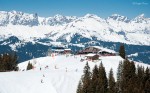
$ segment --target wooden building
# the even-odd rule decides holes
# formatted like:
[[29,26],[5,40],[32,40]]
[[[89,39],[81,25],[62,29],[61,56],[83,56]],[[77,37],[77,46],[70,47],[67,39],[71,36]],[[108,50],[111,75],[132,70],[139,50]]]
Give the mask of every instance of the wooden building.
[[98,60],[99,59],[99,55],[90,53],[89,55],[88,53],[85,57],[87,58],[85,59],[91,61]]
[[98,53],[100,50],[100,48],[96,46],[92,46],[88,47],[78,52],[78,54],[85,54],[94,53]]
[[51,49],[52,53],[65,54],[70,54],[72,52],[71,49],[62,47],[54,47]]
[[107,55],[112,56],[116,55],[116,52],[113,50],[112,50],[98,46],[92,46],[88,47],[78,52],[78,54],[90,54],[88,53],[99,54],[101,56],[102,56],[105,55],[103,56]]
[[64,49],[64,54],[71,54],[72,50],[68,48],[66,49]]

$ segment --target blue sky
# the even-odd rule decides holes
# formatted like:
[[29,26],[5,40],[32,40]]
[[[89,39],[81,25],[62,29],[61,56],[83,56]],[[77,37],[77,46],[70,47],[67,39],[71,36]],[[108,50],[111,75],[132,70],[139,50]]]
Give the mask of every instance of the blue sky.
[[122,15],[132,18],[137,16],[140,14],[144,13],[146,17],[150,17],[150,0],[0,0],[0,11],[10,11],[14,10],[19,11],[30,13],[38,13],[39,16],[47,17],[49,16],[53,16],[57,14],[72,16],[72,15],[77,16],[83,16],[88,13],[93,14],[95,14],[103,18],[105,18],[112,14],[116,13]]

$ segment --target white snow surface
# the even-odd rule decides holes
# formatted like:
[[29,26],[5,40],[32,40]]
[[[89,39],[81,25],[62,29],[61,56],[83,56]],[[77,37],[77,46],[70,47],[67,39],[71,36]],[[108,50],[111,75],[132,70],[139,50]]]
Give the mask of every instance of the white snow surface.
[[137,57],[138,55],[138,53],[136,53],[128,55],[128,57],[132,57],[133,56]]
[[[87,61],[80,62],[81,58],[84,59],[85,57],[85,55],[77,55],[73,56],[69,55],[58,55],[56,56],[50,56],[37,58],[23,62],[18,65],[19,67],[19,71],[15,72],[1,72],[0,75],[0,93],[76,93],[77,86],[82,74],[83,74],[83,69]],[[92,70],[95,65],[99,65],[101,61],[102,62],[106,70],[107,76],[109,71],[112,68],[114,72],[115,77],[116,79],[116,73],[119,62],[123,60],[120,56],[109,56],[107,57],[100,57],[101,60],[94,62],[88,61],[89,65],[91,69]],[[26,69],[28,62],[32,63],[34,65],[34,69],[26,71]],[[150,67],[149,65],[141,63],[135,62],[136,65],[141,65],[145,67]],[[44,82],[42,83],[41,84],[41,79]],[[41,67],[41,71],[40,69]]]

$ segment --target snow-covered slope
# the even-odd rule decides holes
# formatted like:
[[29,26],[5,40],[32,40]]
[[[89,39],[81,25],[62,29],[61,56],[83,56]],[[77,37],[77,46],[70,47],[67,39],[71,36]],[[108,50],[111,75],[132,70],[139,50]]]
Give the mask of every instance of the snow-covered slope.
[[[7,38],[11,36],[15,36],[21,39],[33,41],[33,39],[46,38],[53,39],[51,40],[56,41],[63,40],[61,41],[71,42],[73,38],[78,38],[80,39],[85,38],[91,40],[94,38],[97,40],[113,42],[121,42],[129,44],[142,45],[150,45],[150,18],[147,18],[142,14],[132,19],[127,18],[127,17],[116,14],[114,14],[105,19],[93,14],[88,14],[82,17],[70,16],[55,15],[54,17],[50,17],[46,18],[37,16],[37,13],[33,14],[24,13],[22,12],[12,11],[8,12],[4,11],[0,11],[0,37],[3,38]],[[77,37],[74,35],[77,35],[81,37]]]
[[[76,93],[76,90],[77,86],[82,74],[83,74],[83,69],[87,61],[80,62],[81,57],[83,60],[84,56],[85,55],[80,56],[80,55],[73,56],[69,55],[70,56],[62,55],[57,55],[59,56],[49,57],[43,57],[23,62],[18,65],[20,70],[21,71],[15,72],[10,72],[0,73],[0,93],[45,93]],[[105,67],[107,75],[111,67],[112,68],[115,74],[113,75],[116,75],[116,73],[119,62],[123,60],[121,57],[117,56],[110,56],[108,57],[101,57],[99,61],[95,62],[91,62],[91,61],[88,62],[91,69],[91,71],[95,64],[99,65],[101,61],[102,62]],[[26,71],[26,69],[28,62],[30,62],[34,65],[34,69],[30,70],[31,71]],[[142,63],[137,63],[137,62],[134,64],[139,65],[137,64],[142,65],[145,67],[150,66]],[[41,79],[42,81],[44,83],[41,83]],[[41,71],[40,69],[41,67]]]

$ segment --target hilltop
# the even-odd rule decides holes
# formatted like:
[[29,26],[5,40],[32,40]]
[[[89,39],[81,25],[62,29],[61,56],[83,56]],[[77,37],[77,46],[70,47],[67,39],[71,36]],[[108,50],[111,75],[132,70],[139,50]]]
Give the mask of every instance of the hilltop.
[[[59,55],[55,56],[50,56],[37,58],[23,62],[17,65],[19,66],[19,72],[6,72],[0,73],[0,80],[1,84],[0,88],[0,92],[5,93],[40,93],[42,92],[47,93],[51,92],[52,93],[76,93],[77,86],[82,74],[83,74],[83,69],[87,61],[88,60],[86,60],[82,62],[80,60],[85,58],[85,55],[63,55]],[[111,68],[113,69],[115,77],[116,79],[116,73],[119,62],[123,60],[120,56],[102,56],[104,57],[100,57],[100,60],[95,62],[89,61],[88,62],[91,69],[91,71],[95,64],[99,65],[101,61],[102,62],[106,70],[107,76],[110,69]],[[26,71],[26,69],[28,62],[32,63],[34,67],[34,69]],[[149,65],[141,63],[135,62],[136,66],[139,65],[141,65],[145,67],[150,67]],[[41,83],[41,79],[42,81],[44,83]],[[40,69],[41,67],[41,71]]]

